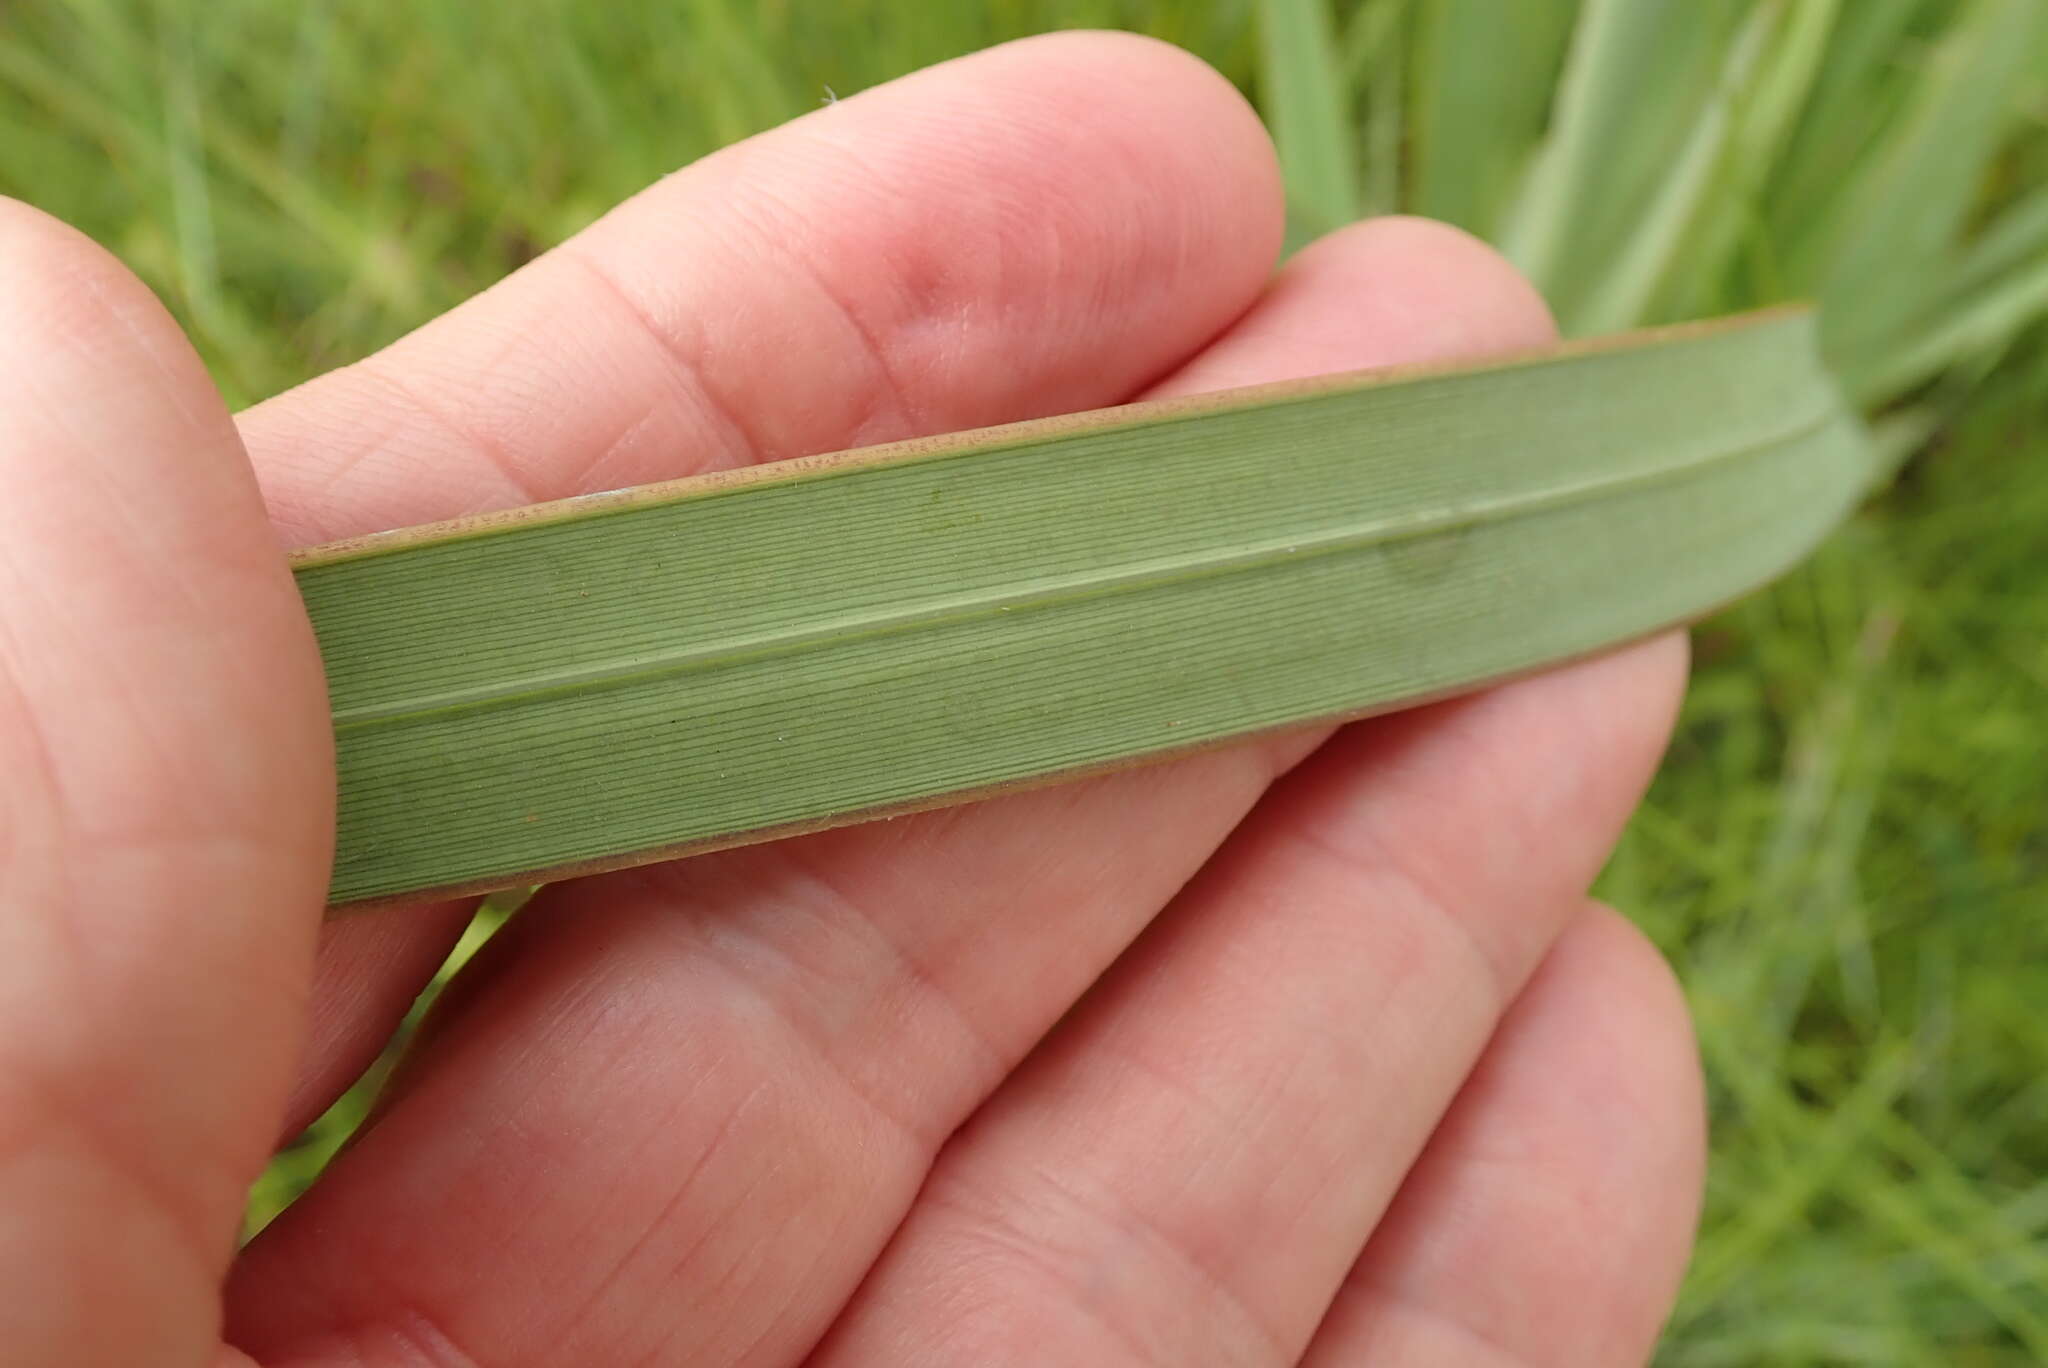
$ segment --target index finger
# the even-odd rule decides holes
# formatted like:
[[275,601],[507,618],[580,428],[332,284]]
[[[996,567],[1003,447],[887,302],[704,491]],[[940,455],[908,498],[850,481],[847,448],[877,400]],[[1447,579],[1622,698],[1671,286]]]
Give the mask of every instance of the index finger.
[[833,105],[677,171],[496,287],[367,360],[301,387],[244,415],[242,427],[277,522],[297,544],[730,466],[1118,402],[1192,353],[1248,305],[1272,268],[1281,232],[1277,170],[1258,122],[1223,78],[1184,52],[1129,34],[1067,33],[1026,40],[938,66]]
[[[243,414],[242,430],[282,535],[297,544],[710,469],[1119,402],[1193,353],[1252,303],[1279,248],[1282,203],[1272,151],[1253,113],[1222,77],[1178,49],[1127,34],[1065,33],[1015,43],[914,74],[712,156],[670,176],[504,282],[376,355]],[[326,927],[313,1004],[312,1046],[284,1130],[303,1127],[378,1048],[462,929],[469,903],[346,919]]]

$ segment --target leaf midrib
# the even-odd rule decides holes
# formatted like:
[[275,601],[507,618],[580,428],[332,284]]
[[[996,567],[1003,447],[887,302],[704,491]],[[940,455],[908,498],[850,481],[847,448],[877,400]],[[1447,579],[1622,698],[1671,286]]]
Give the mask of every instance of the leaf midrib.
[[1826,406],[1764,438],[1641,470],[1624,470],[1541,487],[1499,498],[1467,500],[1456,506],[1378,516],[1223,549],[1207,549],[1070,573],[829,616],[821,620],[705,641],[573,669],[547,671],[486,684],[336,709],[332,718],[337,729],[350,729],[583,689],[594,689],[825,647],[844,642],[1060,604],[1125,590],[1144,590],[1277,563],[1340,553],[1530,516],[1584,499],[1661,485],[1811,436],[1833,419],[1833,405]]

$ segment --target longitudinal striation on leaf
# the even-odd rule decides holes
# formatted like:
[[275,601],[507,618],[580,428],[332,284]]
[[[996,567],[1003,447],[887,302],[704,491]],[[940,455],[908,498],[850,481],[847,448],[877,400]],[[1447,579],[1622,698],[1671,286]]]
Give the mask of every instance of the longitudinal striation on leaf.
[[1800,558],[1855,502],[1868,471],[1863,432],[1817,359],[1810,315],[1784,311],[1448,370],[1362,373],[1033,423],[565,502],[318,549],[296,567],[326,658],[340,752],[341,820],[331,899],[338,905],[499,886],[923,806],[1313,720],[1386,710],[1585,654],[1695,616],[1761,584]]

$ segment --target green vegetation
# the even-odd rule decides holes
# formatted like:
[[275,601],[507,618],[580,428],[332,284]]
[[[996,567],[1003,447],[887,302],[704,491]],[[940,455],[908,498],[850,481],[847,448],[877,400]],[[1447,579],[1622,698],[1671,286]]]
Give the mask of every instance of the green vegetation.
[[[39,203],[105,239],[171,299],[233,399],[248,401],[363,353],[478,289],[664,170],[806,108],[951,54],[1050,26],[1103,25],[1145,30],[1195,49],[1259,96],[1285,140],[1299,238],[1354,212],[1402,207],[1449,218],[1498,241],[1545,286],[1568,329],[1585,332],[1811,294],[1824,302],[1831,352],[1903,466],[1896,483],[1798,575],[1701,629],[1697,681],[1673,757],[1603,886],[1667,947],[1692,992],[1714,1089],[1715,1162],[1701,1250],[1664,1353],[1669,1364],[2012,1364],[2048,1361],[2048,600],[2048,8],[2034,0],[1394,0],[994,0],[975,6],[852,0],[360,5],[261,0],[14,0],[0,35],[0,188]],[[255,1199],[258,1220],[303,1182],[362,1110],[358,1091],[275,1168]]]
[[[305,560],[295,573],[323,651],[336,731],[340,810],[329,900],[340,905],[557,878],[562,870],[906,805],[1452,691],[1688,621],[1800,561],[1862,499],[1872,467],[1864,429],[1820,360],[1815,315],[1787,309],[1619,346],[1387,382],[1380,376],[1253,398],[1170,401],[1079,427],[1066,417],[901,458],[724,486],[713,496],[629,491],[528,520]],[[932,521],[938,506],[975,511]]]

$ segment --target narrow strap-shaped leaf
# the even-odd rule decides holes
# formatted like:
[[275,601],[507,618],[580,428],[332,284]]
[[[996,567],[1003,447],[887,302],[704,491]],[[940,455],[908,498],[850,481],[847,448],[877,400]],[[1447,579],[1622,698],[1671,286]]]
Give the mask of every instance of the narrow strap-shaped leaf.
[[1289,192],[1291,218],[1297,220],[1290,235],[1317,236],[1350,222],[1361,213],[1357,155],[1328,0],[1261,0],[1259,25],[1261,88]]
[[1688,619],[1754,588],[1800,558],[1852,504],[1868,472],[1864,435],[1817,360],[1811,316],[1782,311],[1455,369],[1361,373],[1092,413],[630,490],[338,544],[302,555],[295,570],[325,654],[340,751],[341,819],[331,898],[340,905],[524,882],[924,806],[1307,721],[1382,711],[1564,660]]

